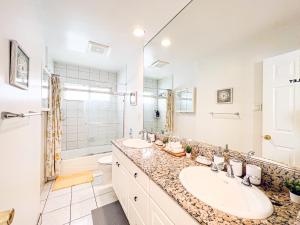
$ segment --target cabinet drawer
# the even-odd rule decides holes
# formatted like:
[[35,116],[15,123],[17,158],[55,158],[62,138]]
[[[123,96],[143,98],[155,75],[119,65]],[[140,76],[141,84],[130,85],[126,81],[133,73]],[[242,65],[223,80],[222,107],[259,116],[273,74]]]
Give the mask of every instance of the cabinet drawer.
[[113,151],[118,158],[121,163],[122,161],[123,166],[128,170],[130,176],[135,179],[137,183],[142,186],[145,191],[148,192],[149,190],[149,179],[147,175],[140,169],[123,153],[117,148],[115,147],[113,147]]
[[126,155],[122,152],[117,147],[113,146],[113,152],[118,159],[118,160],[122,162],[122,163],[126,168],[128,167],[128,163],[130,163],[130,161]]
[[128,171],[131,177],[147,192],[149,191],[149,177],[140,169],[132,162],[131,161],[128,165]]
[[138,185],[134,178],[130,178],[129,180],[130,185],[128,186],[130,187],[129,194],[129,199],[133,204],[136,209],[138,209],[137,213],[139,214],[140,218],[143,218],[145,224],[148,224],[149,206],[149,197],[148,195],[143,189],[140,185]]

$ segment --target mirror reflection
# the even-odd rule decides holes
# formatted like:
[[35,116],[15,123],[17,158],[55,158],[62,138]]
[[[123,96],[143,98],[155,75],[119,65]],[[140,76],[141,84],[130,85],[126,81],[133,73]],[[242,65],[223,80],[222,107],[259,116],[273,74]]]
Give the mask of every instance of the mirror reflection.
[[[223,147],[228,144],[230,149],[244,152],[255,151],[255,155],[292,166],[300,167],[300,83],[296,81],[300,80],[300,16],[293,8],[286,4],[276,4],[271,13],[267,13],[263,10],[259,11],[255,2],[236,2],[237,6],[233,8],[225,2],[194,1],[183,11],[145,47],[144,52],[144,128],[150,131],[163,132],[167,131],[172,135],[191,139]],[[162,89],[158,84],[163,77],[172,77],[172,85]],[[173,99],[171,107],[161,92],[168,90]],[[166,115],[167,109],[173,114]],[[281,11],[282,6],[286,9]]]
[[163,133],[171,130],[170,125],[167,121],[169,115],[173,115],[173,105],[174,107],[173,98],[172,88],[173,82],[172,75],[161,76],[153,74],[149,74],[148,76],[144,78],[143,106],[144,108],[144,128],[149,131],[154,132],[158,132]]

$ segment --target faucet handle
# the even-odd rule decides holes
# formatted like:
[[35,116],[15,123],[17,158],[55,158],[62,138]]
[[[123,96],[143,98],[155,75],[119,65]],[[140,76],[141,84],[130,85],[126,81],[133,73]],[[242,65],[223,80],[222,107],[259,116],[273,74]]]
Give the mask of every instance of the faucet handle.
[[218,172],[218,165],[214,162],[212,162],[211,169],[212,171],[217,172]]
[[254,151],[249,151],[247,154],[247,158],[249,159],[256,154],[255,153]]
[[245,175],[245,176],[242,181],[241,183],[246,186],[251,187],[252,185],[250,181],[250,175]]

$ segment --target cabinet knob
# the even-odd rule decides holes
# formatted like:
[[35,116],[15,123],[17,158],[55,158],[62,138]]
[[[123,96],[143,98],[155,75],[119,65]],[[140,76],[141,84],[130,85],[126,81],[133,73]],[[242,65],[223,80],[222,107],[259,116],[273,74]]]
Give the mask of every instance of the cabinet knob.
[[120,164],[117,162],[116,163],[116,164],[119,168]]
[[134,178],[137,178],[138,174],[136,171],[134,174]]
[[134,196],[134,201],[137,202],[138,198],[137,196]]
[[270,140],[272,139],[271,135],[267,135],[269,134],[265,135],[264,134],[264,139],[269,141]]

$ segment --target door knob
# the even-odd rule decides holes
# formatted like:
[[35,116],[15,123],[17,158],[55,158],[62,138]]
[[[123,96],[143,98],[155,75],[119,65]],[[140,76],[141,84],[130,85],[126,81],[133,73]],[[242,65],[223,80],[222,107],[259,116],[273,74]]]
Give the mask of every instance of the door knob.
[[264,139],[269,141],[270,140],[272,139],[271,135],[264,135]]

